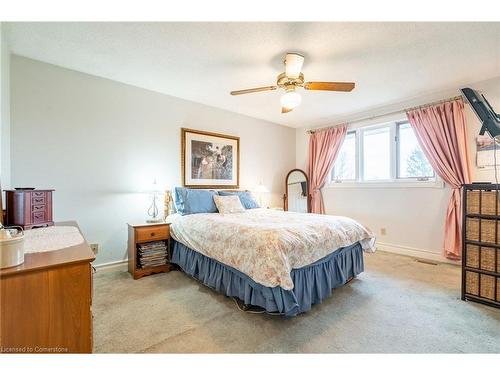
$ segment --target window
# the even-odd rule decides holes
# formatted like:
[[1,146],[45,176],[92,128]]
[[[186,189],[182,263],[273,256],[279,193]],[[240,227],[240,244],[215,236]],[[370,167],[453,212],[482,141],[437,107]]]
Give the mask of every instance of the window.
[[354,181],[357,175],[356,170],[356,132],[350,132],[346,134],[344,142],[341,147],[335,163],[335,166],[332,170],[332,180],[337,181],[345,181],[349,180]]
[[434,172],[423,152],[409,123],[398,124],[397,132],[398,158],[398,178],[429,178],[434,177]]
[[398,181],[405,185],[412,181],[419,186],[428,181],[437,186],[436,181],[436,176],[421,148],[410,124],[405,122],[394,122],[355,129],[348,132],[342,145],[331,173],[331,182],[336,183],[344,182],[353,184],[374,182],[380,187],[380,183],[387,182],[393,184]]
[[374,180],[387,180],[391,178],[390,163],[391,152],[390,147],[391,139],[389,126],[384,126],[373,129],[366,129],[363,133],[363,180],[367,181]]

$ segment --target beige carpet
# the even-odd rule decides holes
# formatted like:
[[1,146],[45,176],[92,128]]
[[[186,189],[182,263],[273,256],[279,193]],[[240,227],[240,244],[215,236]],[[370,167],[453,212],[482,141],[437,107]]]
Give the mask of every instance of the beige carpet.
[[216,293],[180,272],[150,276],[134,281],[127,272],[97,272],[94,284],[94,352],[208,353],[360,353],[378,353],[493,352],[500,353],[500,310],[460,300],[460,267],[445,264],[433,265],[419,263],[408,257],[379,252],[365,255],[365,272],[349,284],[335,290],[333,296],[307,313],[293,318],[251,314],[239,311],[232,300]]

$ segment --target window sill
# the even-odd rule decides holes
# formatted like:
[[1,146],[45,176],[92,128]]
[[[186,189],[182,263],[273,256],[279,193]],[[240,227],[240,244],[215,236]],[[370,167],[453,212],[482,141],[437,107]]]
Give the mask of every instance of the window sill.
[[362,181],[364,182],[357,181],[331,182],[325,185],[325,188],[393,188],[432,188],[441,189],[445,186],[444,182],[440,179],[435,179],[437,180],[425,181],[408,180],[388,181]]

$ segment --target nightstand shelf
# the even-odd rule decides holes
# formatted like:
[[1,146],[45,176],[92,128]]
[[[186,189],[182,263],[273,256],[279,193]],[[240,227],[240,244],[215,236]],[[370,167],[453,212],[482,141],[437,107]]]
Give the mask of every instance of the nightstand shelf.
[[[169,272],[172,268],[169,262],[170,258],[170,228],[168,223],[163,222],[151,224],[147,223],[137,224],[128,224],[128,270],[135,280],[136,279],[156,273]],[[160,242],[164,242],[166,247],[166,252],[167,258],[165,264],[142,268],[140,262],[141,256],[139,250],[140,246],[149,245]]]

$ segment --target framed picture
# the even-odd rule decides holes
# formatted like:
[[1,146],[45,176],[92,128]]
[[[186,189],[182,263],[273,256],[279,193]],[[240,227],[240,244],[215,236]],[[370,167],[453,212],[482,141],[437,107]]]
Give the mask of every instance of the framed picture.
[[[487,135],[479,135],[476,139],[476,164],[478,168],[491,169],[495,168],[495,154],[497,150],[494,139]],[[500,154],[498,154],[499,158],[500,160]]]
[[181,165],[183,180],[183,186],[194,188],[231,188],[235,189],[239,188],[239,137],[201,131],[197,130],[182,128],[181,131]]

